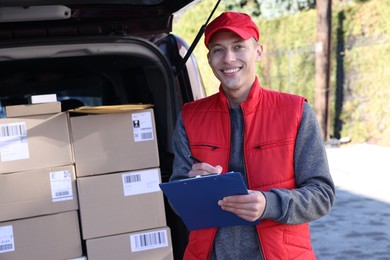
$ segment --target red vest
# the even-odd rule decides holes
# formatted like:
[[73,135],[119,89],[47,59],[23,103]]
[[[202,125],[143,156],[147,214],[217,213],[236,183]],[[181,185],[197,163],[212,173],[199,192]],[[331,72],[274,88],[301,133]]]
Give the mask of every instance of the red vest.
[[[304,98],[298,96],[285,94],[261,88],[256,78],[246,101],[241,104],[244,117],[244,153],[249,189],[267,191],[273,188],[280,188],[291,189],[295,188],[294,163],[294,148],[303,110]],[[221,165],[225,173],[228,169],[230,150],[230,121],[228,100],[220,88],[219,93],[197,101],[185,104],[182,111],[184,126],[189,140],[191,152],[195,157],[212,165]],[[307,260],[316,259],[311,247],[309,229],[308,224],[288,225],[269,220],[262,220],[257,227],[258,235],[264,256],[266,260],[281,259],[302,259]],[[199,259],[210,259],[216,228],[191,231],[184,258],[186,260]]]

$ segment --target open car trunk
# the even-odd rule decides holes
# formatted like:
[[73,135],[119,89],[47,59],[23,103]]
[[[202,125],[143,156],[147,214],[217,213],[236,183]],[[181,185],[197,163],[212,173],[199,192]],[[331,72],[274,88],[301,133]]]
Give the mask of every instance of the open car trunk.
[[[177,116],[184,101],[172,70],[172,65],[157,47],[144,39],[127,37],[119,39],[112,38],[99,40],[95,38],[89,42],[84,39],[82,43],[74,41],[57,40],[49,45],[42,42],[19,43],[11,48],[4,47],[0,49],[0,118],[5,116],[4,106],[19,104],[27,104],[28,98],[32,95],[47,94],[56,94],[58,99],[61,103],[63,111],[81,106],[117,105],[124,104],[153,104],[155,116],[162,182],[168,181],[171,174],[173,156],[171,150],[171,138]],[[175,258],[180,259],[187,241],[186,231],[180,220],[171,210],[168,203],[165,203],[168,226],[171,228]]]
[[63,45],[59,43],[49,46],[41,45],[4,49],[0,49],[0,100],[2,107],[15,104],[27,104],[28,99],[31,95],[48,94],[56,94],[59,102],[61,101],[63,110],[81,106],[118,105],[123,104],[154,104],[159,141],[159,146],[162,153],[170,151],[170,139],[173,123],[179,110],[178,100],[173,100],[176,86],[174,77],[169,68],[169,64],[159,50],[149,43],[140,39],[129,39],[118,42],[86,43],[80,44],[76,43]]

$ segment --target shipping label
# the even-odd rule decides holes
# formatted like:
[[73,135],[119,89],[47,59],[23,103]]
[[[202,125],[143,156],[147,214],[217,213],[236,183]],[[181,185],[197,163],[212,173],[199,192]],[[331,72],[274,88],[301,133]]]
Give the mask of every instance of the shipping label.
[[152,113],[150,112],[143,112],[139,113],[136,113],[132,114],[132,120],[134,137],[134,141],[137,142],[154,140],[153,126],[152,121]]
[[16,160],[29,159],[30,155],[29,154],[29,150],[27,138],[27,128],[25,122],[17,122],[15,123],[0,124],[0,161],[3,162],[12,161]]
[[159,185],[160,181],[160,178],[158,169],[150,169],[146,170],[136,171],[124,173],[122,175],[122,179],[124,192],[124,196],[128,196],[135,195],[160,191]]
[[166,230],[158,230],[160,231],[149,232],[130,235],[131,251],[135,252],[152,249],[166,247],[168,246],[168,235]]
[[72,176],[70,171],[64,170],[66,171],[59,171],[51,172],[49,173],[50,177],[51,193],[53,202],[65,201],[66,200],[72,200],[73,198],[72,181]]
[[13,233],[13,229],[12,225],[7,225],[9,226],[0,226],[0,254],[3,253],[15,251],[14,237]]

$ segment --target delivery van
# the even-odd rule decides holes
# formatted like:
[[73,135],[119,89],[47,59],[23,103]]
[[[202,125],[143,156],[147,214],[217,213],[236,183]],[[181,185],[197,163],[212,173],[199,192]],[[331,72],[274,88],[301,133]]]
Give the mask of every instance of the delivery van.
[[[178,115],[184,103],[205,97],[205,91],[196,61],[192,55],[183,60],[190,46],[180,38],[171,33],[174,15],[194,0],[31,0],[0,0],[0,118],[6,118],[6,107],[30,103],[33,96],[48,95],[55,95],[56,100],[61,103],[61,111],[66,111],[83,106],[113,106],[127,104],[151,104],[153,109],[157,136],[159,161],[162,182],[168,181],[171,174],[173,157],[171,146],[172,135]],[[183,224],[170,207],[168,202],[164,204],[167,224],[171,231],[172,242],[175,259],[181,259],[186,245],[188,232]]]

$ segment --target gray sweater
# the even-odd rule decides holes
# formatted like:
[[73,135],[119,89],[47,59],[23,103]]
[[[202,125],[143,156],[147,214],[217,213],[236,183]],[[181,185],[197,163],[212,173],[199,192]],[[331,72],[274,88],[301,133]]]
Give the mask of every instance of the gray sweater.
[[[264,193],[266,200],[266,208],[260,219],[269,219],[286,224],[299,224],[316,220],[329,212],[334,203],[335,197],[335,188],[329,170],[326,153],[321,134],[314,112],[310,105],[305,102],[304,109],[294,152],[294,166],[297,188],[292,190],[282,189],[272,189]],[[211,259],[262,259],[262,253],[258,242],[256,230],[254,226],[219,227],[215,240]],[[173,149],[175,157],[173,165],[173,173],[170,180],[187,178],[193,162],[187,155],[191,155],[188,139],[180,116],[177,123],[173,138]],[[229,171],[233,170],[245,173],[242,149],[242,127],[243,117],[240,108],[231,110],[231,126],[232,130],[231,151],[231,160],[229,164]]]

